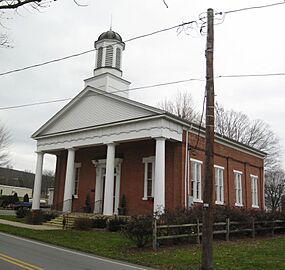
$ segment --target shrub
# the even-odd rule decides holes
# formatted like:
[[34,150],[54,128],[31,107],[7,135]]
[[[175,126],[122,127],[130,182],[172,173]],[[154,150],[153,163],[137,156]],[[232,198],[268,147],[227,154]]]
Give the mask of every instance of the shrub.
[[30,210],[24,207],[21,207],[17,209],[16,214],[17,218],[23,218],[27,216],[30,211],[28,211]]
[[4,195],[0,197],[0,207],[6,207],[11,204],[16,204],[14,203],[19,201],[17,194],[16,193],[13,195]]
[[23,198],[23,202],[29,202],[29,198],[28,194],[25,194]]
[[92,227],[95,228],[106,228],[107,226],[107,218],[103,216],[99,216],[93,219],[92,220]]
[[91,202],[89,193],[87,193],[85,201],[85,205],[84,210],[86,213],[91,213]]
[[43,220],[45,221],[49,221],[57,217],[59,215],[55,212],[44,212],[43,215]]
[[107,225],[108,230],[111,231],[115,232],[121,230],[124,225],[126,225],[127,221],[126,219],[119,217],[115,216],[115,217],[108,220]]
[[41,210],[32,210],[34,211],[30,211],[27,215],[26,218],[26,222],[29,224],[37,225],[42,224],[43,220],[44,222],[43,214]]
[[153,217],[151,216],[136,216],[138,217],[133,217],[129,220],[125,226],[124,231],[127,237],[131,239],[136,242],[137,247],[143,247],[148,243],[152,236],[152,225]]
[[19,202],[18,194],[15,192],[13,196],[14,198],[14,202],[12,203]]
[[92,227],[92,219],[86,218],[76,218],[74,222],[74,229],[81,230],[90,230]]

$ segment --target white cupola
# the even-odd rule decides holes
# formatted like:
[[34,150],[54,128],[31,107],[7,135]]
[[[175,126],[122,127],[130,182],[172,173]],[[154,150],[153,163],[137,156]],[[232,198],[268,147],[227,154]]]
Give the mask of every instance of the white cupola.
[[96,57],[94,73],[94,77],[85,80],[85,86],[89,85],[96,88],[128,98],[128,91],[130,83],[122,78],[122,72],[121,68],[122,58],[122,52],[125,48],[125,44],[122,40],[121,36],[117,33],[111,30],[101,33],[94,45],[96,50]]
[[122,40],[121,36],[117,33],[111,30],[105,32],[100,35],[98,39],[95,43],[95,48],[97,51],[95,68],[94,72],[94,76],[107,72],[109,72],[117,76],[122,76],[121,65],[122,56],[122,52],[125,48],[125,44]]

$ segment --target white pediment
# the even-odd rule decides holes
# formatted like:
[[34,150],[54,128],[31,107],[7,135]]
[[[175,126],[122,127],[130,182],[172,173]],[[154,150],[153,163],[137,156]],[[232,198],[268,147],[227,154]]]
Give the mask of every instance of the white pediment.
[[159,114],[163,111],[157,109],[111,94],[100,91],[91,87],[88,87],[84,90],[36,132],[32,137],[36,138],[42,136],[77,130],[94,127],[107,124],[116,123],[128,120],[137,119]]

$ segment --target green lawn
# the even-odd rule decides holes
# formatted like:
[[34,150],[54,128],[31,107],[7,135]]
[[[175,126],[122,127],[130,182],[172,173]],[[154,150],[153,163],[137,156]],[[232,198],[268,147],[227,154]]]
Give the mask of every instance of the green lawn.
[[[18,228],[0,224],[0,231],[24,237],[38,240],[95,254],[106,257],[113,258],[143,265],[163,269],[198,269],[201,255],[199,246],[195,245],[183,246],[176,246],[169,248],[162,248],[155,252],[149,248],[145,249],[137,249],[133,243],[120,234],[103,231],[88,231],[88,232],[69,230],[49,231],[40,231]],[[250,239],[230,242],[216,242],[214,248],[215,270],[265,270],[263,269],[281,270],[285,269],[285,235],[272,238],[267,238],[254,240]]]
[[18,222],[25,223],[25,218],[17,218],[16,216],[8,215],[0,215],[0,219],[2,219],[12,221]]

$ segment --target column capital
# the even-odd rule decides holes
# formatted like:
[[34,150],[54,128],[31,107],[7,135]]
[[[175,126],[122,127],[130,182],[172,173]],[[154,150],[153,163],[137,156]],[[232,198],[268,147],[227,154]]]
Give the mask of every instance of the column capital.
[[35,153],[38,154],[43,154],[41,155],[46,154],[42,151],[40,151],[36,150]]
[[71,148],[65,148],[66,150],[71,151],[76,151],[78,149],[74,147],[69,147]]
[[113,145],[111,146],[116,146],[120,143],[118,143],[111,141],[106,141],[108,142],[104,142],[103,144],[108,146],[111,145],[109,146]]
[[164,141],[168,138],[160,136],[158,137],[151,137],[157,141]]

